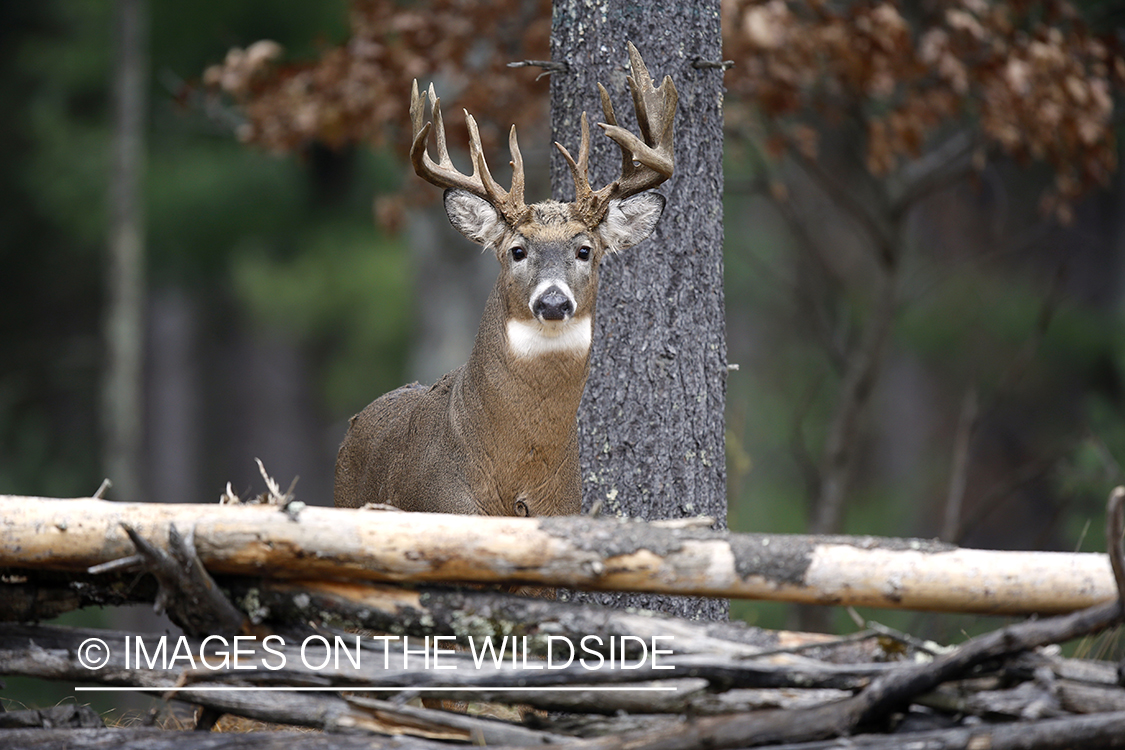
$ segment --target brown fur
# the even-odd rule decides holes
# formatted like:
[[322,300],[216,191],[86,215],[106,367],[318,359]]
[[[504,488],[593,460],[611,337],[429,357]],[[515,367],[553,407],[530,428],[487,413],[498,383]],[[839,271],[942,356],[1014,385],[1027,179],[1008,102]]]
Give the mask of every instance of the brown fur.
[[[335,505],[356,508],[368,503],[383,503],[411,511],[496,515],[563,515],[580,513],[581,491],[576,419],[589,368],[589,347],[518,356],[509,344],[508,321],[539,325],[530,305],[532,292],[545,281],[562,280],[573,294],[574,309],[565,326],[587,318],[592,329],[597,286],[597,267],[606,252],[633,244],[649,234],[664,202],[654,195],[642,206],[649,210],[638,226],[608,220],[592,229],[573,219],[570,205],[549,201],[531,206],[529,221],[516,228],[490,221],[491,214],[456,191],[447,191],[446,206],[453,224],[471,239],[493,247],[501,264],[501,272],[487,301],[469,361],[429,387],[412,384],[383,395],[353,418],[336,460]],[[527,249],[527,259],[515,262],[510,254],[513,245]],[[590,248],[589,261],[575,260],[582,246]]]
[[[469,361],[428,388],[419,386],[401,388],[378,399],[354,418],[337,459],[335,497],[337,506],[357,507],[369,502],[384,503],[412,511],[497,515],[517,515],[517,500],[524,500],[530,515],[576,514],[580,509],[576,416],[588,368],[588,356],[578,359],[564,354],[533,367],[497,353],[507,348],[498,308],[502,304],[494,287]],[[562,424],[561,435],[549,427]]]

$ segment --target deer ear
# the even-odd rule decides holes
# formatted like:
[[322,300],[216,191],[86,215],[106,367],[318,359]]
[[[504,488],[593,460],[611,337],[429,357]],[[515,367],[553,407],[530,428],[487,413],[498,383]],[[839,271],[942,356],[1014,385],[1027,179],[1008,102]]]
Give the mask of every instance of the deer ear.
[[597,230],[610,252],[622,250],[637,244],[648,237],[654,229],[661,215],[665,205],[665,198],[657,193],[649,191],[621,200],[611,200],[601,224]]
[[499,239],[506,226],[500,214],[492,204],[485,200],[460,189],[447,189],[444,194],[444,204],[451,225],[472,242],[486,246]]

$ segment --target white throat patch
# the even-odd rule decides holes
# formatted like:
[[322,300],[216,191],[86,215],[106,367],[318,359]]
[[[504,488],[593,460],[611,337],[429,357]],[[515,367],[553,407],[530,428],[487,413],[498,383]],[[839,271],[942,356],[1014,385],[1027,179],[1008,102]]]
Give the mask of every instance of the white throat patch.
[[554,324],[544,324],[537,320],[527,322],[516,320],[508,320],[506,327],[509,347],[513,355],[519,358],[532,358],[551,353],[569,353],[583,357],[589,350],[592,340],[592,319],[589,315]]

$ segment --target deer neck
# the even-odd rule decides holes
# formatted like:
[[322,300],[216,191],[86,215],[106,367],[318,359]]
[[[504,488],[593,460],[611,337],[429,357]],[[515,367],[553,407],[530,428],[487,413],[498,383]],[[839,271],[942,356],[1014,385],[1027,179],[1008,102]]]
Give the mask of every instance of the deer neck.
[[[567,445],[575,428],[577,412],[587,378],[593,325],[593,310],[585,316],[577,316],[559,331],[544,332],[537,322],[520,322],[508,310],[498,284],[489,296],[462,384],[462,396],[468,408],[481,411],[486,423],[507,441],[516,436],[548,449],[552,444]],[[566,425],[569,429],[558,430],[558,425]]]

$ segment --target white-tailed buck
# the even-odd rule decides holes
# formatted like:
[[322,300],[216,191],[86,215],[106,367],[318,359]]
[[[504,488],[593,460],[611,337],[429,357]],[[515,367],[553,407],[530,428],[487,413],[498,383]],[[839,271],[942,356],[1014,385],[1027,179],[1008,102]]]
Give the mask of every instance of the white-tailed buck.
[[[580,513],[581,491],[576,416],[588,373],[599,265],[605,255],[637,244],[652,232],[664,208],[664,197],[649,191],[670,177],[673,170],[673,122],[678,96],[669,76],[656,88],[636,48],[628,45],[633,75],[628,78],[639,124],[640,137],[618,126],[607,91],[598,84],[606,121],[600,127],[622,148],[622,176],[596,191],[588,183],[589,129],[583,112],[578,159],[557,143],[571,170],[577,195],[571,204],[551,200],[525,205],[523,167],[514,125],[509,136],[513,172],[511,190],[504,190],[489,174],[475,120],[466,112],[473,168],[471,176],[457,171],[449,158],[439,100],[429,87],[433,123],[423,122],[425,106],[415,81],[410,108],[414,135],[410,158],[419,177],[445,189],[444,204],[451,223],[470,240],[494,251],[502,269],[486,304],[469,361],[431,386],[407,385],[379,398],[354,417],[339,451],[335,474],[335,505],[348,508],[379,502],[412,511],[497,515],[563,515]],[[436,131],[437,163],[427,152],[430,130]]]

